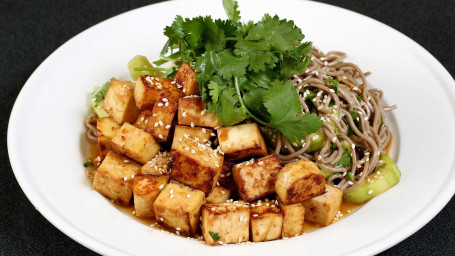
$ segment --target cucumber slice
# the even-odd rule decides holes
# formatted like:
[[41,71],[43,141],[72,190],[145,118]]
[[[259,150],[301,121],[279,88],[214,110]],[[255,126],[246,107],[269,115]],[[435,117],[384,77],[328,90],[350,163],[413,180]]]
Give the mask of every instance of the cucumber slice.
[[[319,150],[323,147],[325,142],[324,137],[324,135],[321,130],[319,130],[307,136],[310,136],[310,144],[306,152],[307,153]],[[268,145],[271,145],[273,149],[276,145],[276,142],[278,131],[268,128],[263,128],[262,132],[263,130],[264,137]],[[294,150],[298,150],[301,149],[303,143],[301,142],[296,142],[297,146],[293,145]],[[290,152],[282,145],[281,151],[284,152]]]
[[[344,201],[351,203],[363,203],[384,192],[399,182],[401,176],[401,172],[394,162],[389,156],[385,155],[381,155],[379,159],[383,161],[383,163],[377,167],[374,173],[370,174],[368,178],[372,181],[371,183],[365,180],[354,190],[343,195]],[[376,174],[377,178],[373,178]]]

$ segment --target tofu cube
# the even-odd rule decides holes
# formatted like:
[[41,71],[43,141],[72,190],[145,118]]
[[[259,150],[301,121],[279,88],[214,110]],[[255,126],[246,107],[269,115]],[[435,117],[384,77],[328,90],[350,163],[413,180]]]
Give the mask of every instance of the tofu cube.
[[212,191],[206,198],[206,202],[210,204],[221,203],[223,203],[230,199],[231,192],[229,189],[217,186],[212,190]]
[[150,134],[140,129],[135,127],[128,123],[124,123],[114,137],[111,142],[112,149],[117,152],[125,155],[131,158],[140,163],[144,164],[153,158],[160,150],[160,146],[154,139]]
[[174,101],[161,96],[155,103],[154,108],[153,106],[152,114],[149,119],[147,124],[145,130],[155,137],[157,141],[163,142],[167,141],[172,124],[174,118],[175,112],[176,114],[178,104]]
[[175,82],[169,79],[165,78],[159,78],[146,75],[138,77],[134,91],[134,97],[137,108],[141,110],[152,109],[156,101],[162,96],[168,99],[173,101],[178,102],[179,98],[183,96],[182,90],[178,89]]
[[220,175],[223,162],[223,156],[218,154],[211,148],[203,144],[201,144],[190,138],[184,138],[178,149],[173,155],[172,167],[170,177],[172,179],[196,189],[203,191],[207,196],[216,185],[216,184]]
[[217,127],[221,126],[217,119],[216,112],[205,112],[206,105],[202,101],[202,97],[183,97],[185,98],[180,98],[179,102],[178,111],[178,123],[182,125],[198,126],[205,127]]
[[228,127],[222,127],[217,130],[219,143],[221,151],[224,152],[226,158],[233,161],[237,161],[251,158],[256,157],[261,157],[267,155],[267,150],[265,142],[260,130],[256,123],[250,123]]
[[304,160],[301,160],[286,164],[278,175],[275,185],[276,193],[281,201],[286,204],[290,204],[302,202],[322,194],[325,190],[325,180],[324,176],[317,166],[312,161]]
[[275,181],[281,169],[281,163],[276,155],[270,155],[259,159],[254,159],[235,165],[232,170],[232,175],[237,187],[237,191],[240,197],[245,201],[250,202],[259,198],[275,193]]
[[181,234],[191,236],[195,234],[199,226],[200,212],[201,207],[204,202],[205,194],[201,191],[192,189],[179,183],[171,182],[161,192],[156,199],[153,205],[157,222],[165,226],[175,230]]
[[134,90],[135,86],[134,82],[114,80],[112,80],[109,87],[104,100],[103,107],[106,112],[111,117],[120,125],[125,122],[129,122],[131,123],[135,121],[140,112],[137,108],[135,104],[134,97]]
[[195,140],[200,142],[201,143],[207,143],[210,139],[211,135],[213,132],[213,130],[208,128],[195,127],[176,125],[175,128],[171,150],[170,152],[173,153],[177,150],[181,143],[184,137],[195,139]]
[[152,110],[143,110],[145,111],[141,111],[134,125],[136,127],[140,129],[144,130],[148,122],[149,117],[152,115]]
[[175,79],[176,83],[181,86],[183,87],[182,92],[183,92],[185,96],[198,95],[200,95],[198,82],[197,84],[196,79],[196,77],[198,73],[193,70],[190,63],[186,62],[182,62],[176,74]]
[[140,217],[154,217],[155,215],[154,211],[153,204],[161,191],[168,182],[170,177],[163,175],[158,176],[152,175],[145,175],[139,174],[134,177],[132,186],[133,190],[135,214]]
[[303,234],[304,221],[305,209],[302,204],[298,203],[299,204],[280,204],[282,215],[283,213],[283,219],[282,238],[288,237],[292,237],[297,236]]
[[93,181],[93,188],[95,190],[119,204],[128,205],[132,196],[132,180],[139,170],[140,169],[140,165],[133,161],[132,161],[120,154],[110,151],[104,160],[98,168]]
[[208,245],[214,245],[232,243],[239,243],[249,241],[249,230],[250,210],[249,206],[242,202],[230,202],[232,203],[212,204],[205,204],[202,208],[202,233],[205,240]]
[[220,186],[227,188],[231,191],[231,196],[235,196],[236,195],[237,187],[233,178],[232,172],[232,168],[236,165],[232,162],[224,160],[223,163],[222,170],[218,182]]
[[155,155],[152,159],[141,167],[140,172],[141,174],[162,175],[169,175],[172,162],[172,158],[169,152],[159,152],[159,153]]
[[257,242],[268,241],[277,239],[281,237],[283,222],[283,216],[279,208],[272,202],[263,202],[261,203],[256,203],[255,206],[250,208],[250,225],[252,237],[252,242]]
[[117,131],[120,127],[112,118],[106,117],[108,118],[101,118],[97,119],[97,127],[98,141],[98,145],[99,155],[101,159],[104,159],[108,152],[110,151],[111,147],[111,141],[117,132]]
[[340,209],[343,194],[342,190],[327,184],[325,193],[311,199],[307,200],[302,203],[305,208],[305,219],[316,224],[325,226],[331,223],[334,218]]

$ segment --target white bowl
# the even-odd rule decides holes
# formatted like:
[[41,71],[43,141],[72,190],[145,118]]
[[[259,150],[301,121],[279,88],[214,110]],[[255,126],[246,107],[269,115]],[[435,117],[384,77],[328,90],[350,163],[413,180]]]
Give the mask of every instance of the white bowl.
[[312,2],[287,0],[283,1],[239,1],[243,19],[259,20],[263,13],[279,14],[281,18],[293,19],[311,41],[323,51],[342,50],[349,54],[348,60],[373,73],[368,79],[371,86],[383,89],[386,102],[399,105],[392,121],[395,134],[391,153],[403,173],[400,183],[346,218],[327,227],[299,237],[245,246],[234,245],[211,247],[195,241],[163,233],[139,222],[112,205],[108,200],[92,189],[83,167],[85,138],[83,122],[89,107],[88,96],[94,85],[100,85],[109,78],[129,79],[126,64],[136,54],[157,57],[165,40],[162,32],[164,27],[171,23],[177,13],[185,17],[208,15],[226,18],[220,1],[172,1],[149,6],[122,14],[99,24],[78,35],[63,45],[44,61],[25,84],[13,108],[8,129],[8,151],[15,175],[26,195],[34,205],[51,223],[78,242],[97,252],[110,255],[180,254],[246,255],[250,254],[275,255],[285,252],[326,255],[360,255],[377,253],[390,247],[414,233],[436,215],[451,198],[455,190],[455,82],[439,62],[420,46],[402,34],[374,20],[340,8]]

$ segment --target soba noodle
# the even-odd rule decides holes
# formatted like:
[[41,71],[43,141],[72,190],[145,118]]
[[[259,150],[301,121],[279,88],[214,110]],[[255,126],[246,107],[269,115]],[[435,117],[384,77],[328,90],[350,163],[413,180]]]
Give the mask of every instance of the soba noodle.
[[[347,57],[344,52],[332,51],[325,54],[313,47],[312,53],[313,57],[306,71],[300,74],[294,75],[291,80],[299,93],[301,106],[304,112],[315,111],[325,123],[321,129],[325,140],[324,146],[320,150],[310,153],[306,153],[310,143],[310,136],[307,137],[301,148],[296,150],[283,136],[277,135],[277,143],[274,151],[283,163],[305,159],[314,161],[320,168],[332,173],[327,182],[340,188],[346,192],[351,191],[357,187],[367,176],[373,172],[378,164],[380,154],[385,153],[385,149],[391,138],[391,133],[387,125],[387,117],[385,112],[393,110],[396,106],[387,107],[382,104],[383,91],[376,89],[368,89],[366,77],[369,73],[364,73],[354,64],[342,61]],[[342,141],[347,142],[352,149],[351,157],[352,161],[348,167],[333,167],[341,158],[343,154]],[[328,76],[338,80],[340,84],[336,93],[333,89],[333,85],[329,85],[327,81]],[[311,91],[315,95],[312,108],[305,102],[305,98]],[[353,120],[352,112],[356,112],[357,118]],[[338,118],[332,115],[338,113]],[[353,181],[347,176],[350,171],[350,176]],[[287,150],[283,153],[283,146]],[[352,134],[348,135],[351,129]]]

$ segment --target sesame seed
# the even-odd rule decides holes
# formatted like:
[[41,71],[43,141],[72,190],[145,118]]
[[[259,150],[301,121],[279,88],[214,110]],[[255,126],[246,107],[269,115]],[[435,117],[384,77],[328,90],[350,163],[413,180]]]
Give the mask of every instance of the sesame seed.
[[164,221],[165,220],[161,217],[160,216],[160,221]]
[[260,161],[259,160],[258,165],[264,165],[264,162],[262,161]]
[[369,190],[368,193],[370,196],[373,192],[373,190]]
[[197,152],[193,149],[192,151],[191,149],[191,153],[195,154],[193,153]]
[[254,214],[251,216],[255,217],[258,217],[258,214]]
[[159,188],[160,190],[164,188],[164,184],[163,184],[159,186]]
[[167,102],[163,105],[166,107],[170,106],[169,105],[169,102]]
[[184,150],[188,151],[189,149],[188,145],[187,147],[184,147]]
[[189,194],[186,195],[187,198],[191,198],[191,195]]
[[170,199],[174,198],[174,195],[172,193],[170,196]]
[[223,242],[220,240],[218,240],[218,243],[222,245],[223,245]]
[[216,136],[216,134],[214,133],[209,134],[212,136]]
[[223,190],[221,190],[221,194],[225,194],[226,192]]
[[128,160],[124,160],[124,164],[125,163],[131,162]]
[[154,127],[158,127],[159,123],[157,122],[155,122]]
[[202,132],[205,133],[206,133],[206,129],[204,128],[202,128]]
[[188,114],[184,111],[183,113],[182,113],[183,118],[184,117]]
[[173,189],[171,189],[170,192],[170,194],[173,194]]
[[158,103],[158,107],[162,107],[163,105],[163,103]]
[[215,207],[212,207],[211,209],[212,211],[215,210]]
[[162,134],[157,135],[159,136],[159,138],[163,139],[164,138]]
[[152,114],[153,117],[157,117],[158,115],[155,113]]
[[159,125],[162,126],[165,124],[161,121],[158,121]]
[[166,124],[165,129],[170,129],[171,127],[171,125],[167,125]]
[[123,179],[125,182],[128,178],[127,177],[123,177]]
[[192,121],[190,125],[193,129],[195,126],[195,125]]
[[201,116],[205,115],[206,111],[207,110],[202,110],[204,111],[201,111],[200,115],[201,113]]

